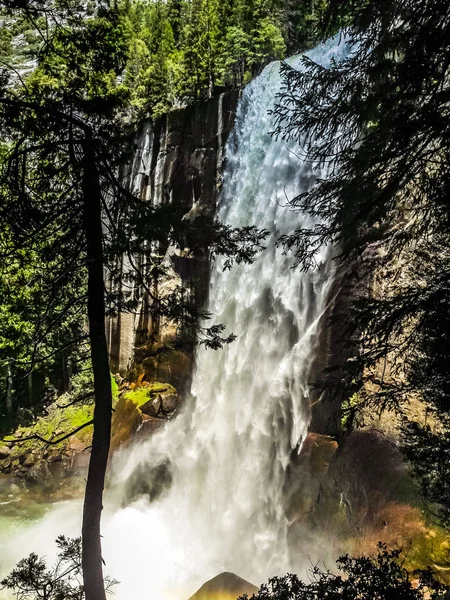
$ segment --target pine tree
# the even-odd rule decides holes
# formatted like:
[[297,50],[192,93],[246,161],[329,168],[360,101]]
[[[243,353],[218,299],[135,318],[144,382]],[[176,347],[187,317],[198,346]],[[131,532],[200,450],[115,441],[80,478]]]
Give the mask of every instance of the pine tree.
[[[257,600],[316,600],[324,598],[331,600],[352,600],[356,598],[383,600],[423,600],[443,597],[442,592],[444,587],[435,581],[431,573],[427,571],[415,573],[416,580],[414,582],[400,561],[401,550],[388,551],[385,545],[378,543],[378,554],[374,556],[353,557],[346,555],[339,558],[336,562],[337,574],[325,569],[321,569],[318,565],[312,567],[309,573],[309,582],[303,582],[295,573],[269,579],[253,597]],[[247,596],[242,596],[237,600],[245,600]]]
[[[446,258],[450,237],[450,218],[448,198],[450,114],[448,108],[450,42],[447,33],[450,22],[450,4],[443,0],[410,0],[387,3],[379,1],[354,3],[355,17],[346,34],[349,53],[326,69],[305,58],[303,72],[283,66],[285,86],[275,110],[277,136],[297,139],[307,159],[316,164],[329,165],[330,178],[317,182],[313,189],[292,200],[292,206],[311,215],[317,225],[296,231],[281,240],[284,247],[293,251],[298,265],[305,269],[314,265],[317,249],[324,244],[332,242],[340,251],[340,259],[392,277],[383,295],[367,294],[354,301],[347,342],[359,351],[354,360],[342,365],[342,378],[349,398],[358,386],[358,401],[379,410],[386,408],[401,409],[403,403],[416,394],[425,399],[431,410],[440,412],[444,429],[448,427],[448,346],[442,337],[450,306],[450,272]],[[438,466],[424,460],[426,454],[420,451],[433,440],[424,430],[407,449],[422,476]],[[450,504],[441,470],[433,481],[431,499],[442,503],[447,514]],[[448,436],[441,436],[440,457],[448,456]],[[425,481],[424,492],[430,491],[430,480]],[[409,441],[413,431],[407,426]]]

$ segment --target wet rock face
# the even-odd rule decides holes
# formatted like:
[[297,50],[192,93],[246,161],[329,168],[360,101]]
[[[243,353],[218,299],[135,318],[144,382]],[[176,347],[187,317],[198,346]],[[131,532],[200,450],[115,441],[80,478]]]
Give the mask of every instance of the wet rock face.
[[[225,144],[234,122],[239,93],[236,91],[222,94],[208,101],[182,110],[174,111],[157,120],[153,126],[148,123],[144,124],[137,140],[137,147],[134,159],[123,174],[133,192],[153,205],[170,204],[187,219],[203,218],[210,219],[214,217],[218,195],[220,188]],[[146,303],[145,293],[141,290],[142,304],[142,315],[120,314],[109,319],[108,330],[111,369],[123,375],[133,369],[135,378],[144,371],[148,380],[168,381],[181,390],[188,382],[192,366],[192,347],[167,353],[158,352],[157,345],[169,341],[174,334],[173,328],[154,323],[145,311]],[[208,287],[209,267],[206,259],[167,248],[165,262],[172,274],[162,285],[168,292],[172,286],[180,284],[187,289],[197,306],[201,306],[206,298]],[[125,257],[120,266],[125,276],[128,266]]]
[[177,388],[182,390],[186,388],[186,384],[191,372],[193,359],[191,351],[187,350],[183,351],[173,350],[153,356],[152,344],[147,344],[142,347],[137,347],[134,353],[137,372],[145,374],[146,378],[150,381],[167,381]]
[[287,471],[284,485],[286,502],[286,514],[291,526],[307,521],[314,511],[320,496],[321,485],[328,472],[330,462],[338,447],[337,443],[333,438],[310,431],[303,444],[302,449],[299,455],[294,455]]
[[165,462],[155,466],[149,470],[147,464],[139,464],[128,479],[126,483],[126,488],[123,500],[125,506],[141,497],[146,497],[150,503],[160,498],[169,488],[172,482],[172,476],[169,462]]
[[[350,343],[351,328],[350,315],[352,303],[359,298],[363,297],[367,290],[367,284],[370,274],[370,267],[362,268],[358,265],[350,263],[338,262],[332,285],[329,292],[329,297],[326,310],[321,317],[320,337],[316,354],[313,361],[311,399],[311,430],[318,433],[337,437],[341,436],[341,408],[343,401],[348,400],[348,391],[342,384],[344,377],[348,378],[348,361],[358,353],[354,342]],[[325,380],[327,386],[322,386]],[[360,373],[355,373],[356,378]]]
[[176,411],[180,404],[180,399],[178,395],[169,391],[165,393],[159,393],[156,397],[152,398],[140,407],[141,411],[146,415],[157,418],[158,417],[162,418],[170,415]]
[[113,415],[111,427],[111,453],[118,449],[123,445],[126,445],[133,440],[135,434],[142,423],[143,419],[142,413],[136,404],[132,400],[122,396],[115,407],[115,411]]

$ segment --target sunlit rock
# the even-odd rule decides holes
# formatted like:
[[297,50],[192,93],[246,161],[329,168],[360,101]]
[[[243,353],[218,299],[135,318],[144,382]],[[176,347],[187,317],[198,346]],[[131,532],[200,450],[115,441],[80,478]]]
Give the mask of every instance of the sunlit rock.
[[189,600],[236,600],[237,597],[246,593],[250,596],[257,592],[258,588],[244,579],[230,572],[225,572],[218,575],[204,584]]
[[10,456],[11,452],[11,450],[6,446],[1,446],[0,449],[0,460],[2,460],[6,459]]
[[117,449],[122,445],[130,441],[143,421],[142,413],[138,406],[130,399],[122,396],[116,405],[112,420],[111,452]]

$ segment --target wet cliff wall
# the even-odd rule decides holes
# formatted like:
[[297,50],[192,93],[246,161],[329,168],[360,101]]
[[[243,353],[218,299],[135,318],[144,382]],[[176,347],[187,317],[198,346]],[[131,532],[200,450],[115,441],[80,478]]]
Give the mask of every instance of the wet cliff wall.
[[[224,157],[224,149],[228,135],[233,127],[239,92],[231,91],[219,95],[203,103],[167,114],[153,123],[147,122],[143,124],[136,143],[136,150],[133,161],[125,168],[124,177],[133,193],[153,205],[169,204],[182,209],[187,218],[202,216],[214,217],[218,194],[220,190]],[[134,369],[136,376],[146,374],[148,379],[158,379],[179,385],[190,371],[189,352],[170,357],[165,353],[157,354],[158,344],[162,342],[160,335],[155,347],[155,326],[146,310],[147,300],[145,291],[138,288],[127,290],[126,273],[130,267],[127,258],[123,257],[120,264],[124,289],[135,296],[140,308],[134,313],[121,313],[109,319],[107,326],[111,368],[114,373],[119,372],[122,376]],[[208,286],[208,265],[206,261],[187,254],[183,255],[169,248],[166,252],[165,260],[173,270],[174,276],[193,296],[196,303],[201,306],[206,298]],[[163,336],[170,336],[172,332],[166,330]]]
[[[225,145],[234,124],[239,92],[233,91],[221,94],[203,103],[169,113],[154,123],[144,122],[136,140],[136,149],[133,160],[124,170],[123,177],[134,194],[153,205],[166,204],[181,208],[187,219],[202,216],[214,217],[224,167]],[[157,326],[149,315],[146,292],[138,287],[131,292],[138,301],[138,310],[134,313],[121,313],[108,319],[108,337],[112,373],[128,374],[131,382],[143,377],[147,380],[168,382],[181,391],[189,384],[192,366],[192,352],[189,348],[160,352],[163,346],[174,334],[173,328],[167,327],[155,333]],[[325,370],[345,362],[351,353],[344,343],[349,298],[354,290],[354,271],[347,266],[339,269],[330,293],[327,310],[322,318],[321,337],[312,375],[313,383],[326,377],[329,381],[339,375],[340,369],[324,374]],[[167,287],[180,283],[187,289],[198,306],[202,306],[207,298],[209,279],[209,266],[207,260],[167,248],[165,260],[173,277],[163,284]],[[336,386],[336,393],[328,393],[326,400],[319,387],[311,393],[312,414],[311,431],[320,434],[335,436],[340,435],[341,404],[344,399]],[[121,260],[121,271],[125,274],[131,268],[125,255]],[[129,285],[124,277],[124,290]]]

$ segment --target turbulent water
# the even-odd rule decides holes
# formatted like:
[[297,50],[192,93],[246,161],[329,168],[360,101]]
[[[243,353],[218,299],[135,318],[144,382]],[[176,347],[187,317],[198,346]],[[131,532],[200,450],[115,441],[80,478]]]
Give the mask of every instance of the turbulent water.
[[[139,600],[187,599],[204,581],[223,571],[232,571],[257,584],[273,574],[302,567],[292,563],[287,540],[288,523],[284,513],[283,480],[292,452],[298,451],[306,433],[310,415],[308,391],[312,365],[317,349],[320,317],[325,310],[332,278],[331,250],[324,247],[319,256],[320,267],[311,274],[291,269],[292,259],[275,246],[278,236],[308,222],[305,217],[286,208],[286,197],[292,197],[311,184],[318,174],[310,163],[302,163],[295,146],[273,140],[267,133],[273,128],[269,112],[280,86],[279,63],[270,64],[246,89],[240,102],[235,127],[225,150],[226,165],[219,209],[220,220],[234,226],[255,225],[271,233],[267,248],[252,265],[240,265],[227,272],[219,259],[213,266],[208,311],[239,338],[221,351],[198,349],[191,396],[182,413],[148,441],[117,457],[113,466],[114,483],[106,504],[110,506],[104,517],[103,540],[107,571],[122,583],[115,590],[116,598]],[[78,534],[79,504],[62,505],[31,530],[9,537],[10,560],[22,557],[29,550],[43,551],[59,533]],[[309,53],[313,59],[326,65],[332,56],[345,51],[332,42]],[[135,486],[161,492],[151,503],[146,494],[125,508],[119,508]]]

